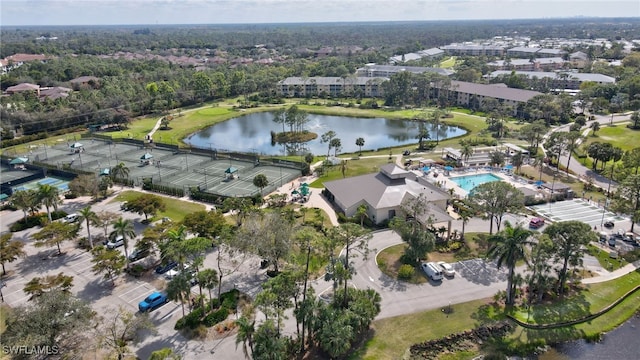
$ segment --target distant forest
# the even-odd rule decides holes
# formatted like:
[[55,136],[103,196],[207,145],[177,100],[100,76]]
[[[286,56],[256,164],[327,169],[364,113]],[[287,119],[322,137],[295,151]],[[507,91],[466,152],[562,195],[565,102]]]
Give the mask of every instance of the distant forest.
[[[334,23],[297,24],[141,26],[1,27],[0,58],[20,53],[45,54],[47,61],[30,61],[0,76],[1,90],[22,83],[32,83],[44,87],[65,87],[74,89],[67,96],[54,99],[40,98],[27,92],[0,97],[0,123],[3,139],[11,138],[10,129],[24,135],[47,132],[92,124],[121,124],[136,116],[168,111],[175,108],[221,98],[241,96],[244,106],[281,102],[274,85],[288,76],[329,76],[342,77],[353,76],[356,69],[368,63],[386,64],[390,56],[460,42],[504,36],[529,36],[532,40],[556,37],[590,39],[606,39],[614,43],[613,48],[565,49],[569,51],[583,50],[595,58],[622,59],[624,55],[616,40],[640,39],[640,18],[626,19],[568,19],[538,20]],[[589,91],[605,112],[613,103],[616,109],[640,107],[640,59],[629,57],[618,67],[596,64],[582,70],[602,73],[617,78],[615,86],[597,86]],[[495,60],[487,57],[460,58],[453,79],[482,82],[487,71],[486,62]],[[73,87],[69,81],[81,76],[94,76],[100,80]],[[420,94],[393,94],[397,99],[417,99],[413,105],[424,106]],[[418,76],[404,79],[412,84],[408,89],[427,83],[429,79]],[[436,63],[423,62],[414,65],[429,66]],[[322,49],[330,49],[320,57],[317,52]],[[385,98],[387,105],[399,105]]]

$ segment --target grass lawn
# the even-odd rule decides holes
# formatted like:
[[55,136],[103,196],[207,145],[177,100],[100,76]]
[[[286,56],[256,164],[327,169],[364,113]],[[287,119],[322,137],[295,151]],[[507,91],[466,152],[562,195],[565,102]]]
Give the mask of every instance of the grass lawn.
[[126,130],[119,131],[103,132],[99,133],[110,136],[113,138],[128,138],[130,137],[134,139],[143,140],[148,133],[152,130],[161,116],[151,116],[149,117],[139,118],[131,121]]
[[[391,162],[395,162],[396,158],[395,155],[390,161],[387,156],[381,156],[383,157],[364,158],[357,160],[347,160],[347,166],[344,177],[352,177],[371,173],[379,171],[380,166],[384,165]],[[325,170],[325,174],[315,181],[308,185],[314,188],[324,188],[323,182],[330,181],[341,179],[343,178],[341,169],[341,165],[338,165],[329,167]]]
[[439,67],[442,68],[452,68],[455,66],[456,62],[456,57],[454,56],[452,56],[440,62]]
[[[561,171],[557,173],[555,181],[569,185],[576,195],[577,197],[581,197],[584,190],[584,183],[572,177],[568,177],[565,172]],[[527,176],[537,181],[540,177],[540,173],[539,168],[535,168],[531,166],[523,166],[519,174]],[[595,191],[585,191],[584,196],[587,199],[591,198],[594,201],[598,201],[606,198],[604,192]],[[556,170],[545,167],[542,174],[542,181],[549,183],[553,183],[553,174]]]
[[413,344],[442,337],[469,329],[482,322],[478,314],[478,309],[489,303],[491,299],[483,299],[460,304],[452,305],[453,312],[447,315],[438,309],[374,321],[373,326],[373,338],[366,342],[362,350],[352,358],[357,359],[400,359],[408,348]]
[[[412,344],[443,337],[453,333],[471,329],[487,321],[503,319],[502,309],[490,304],[490,298],[453,305],[453,313],[447,316],[437,309],[374,321],[373,326],[373,335],[359,352],[351,358],[355,359],[400,359]],[[548,330],[530,330],[517,327],[514,333],[495,346],[512,351],[521,350],[532,352],[537,345],[549,344],[586,337],[594,338],[603,332],[609,331],[624,322],[640,309],[640,294],[636,293],[607,313],[589,322],[563,328]],[[640,282],[640,271],[636,271],[621,278],[607,282],[589,285],[580,294],[561,303],[532,306],[529,321],[543,323],[550,323],[559,319],[566,320],[582,316],[587,312],[595,312],[614,302],[618,298]],[[470,359],[472,354],[467,352],[452,355],[447,359]],[[514,315],[526,322],[527,312],[515,310]],[[439,324],[432,327],[428,324]]]
[[588,148],[589,144],[595,142],[610,143],[614,146],[619,147],[624,151],[634,149],[632,148],[640,147],[640,130],[633,130],[626,127],[627,123],[617,123],[613,125],[603,125],[599,131],[597,132],[595,137],[589,136],[585,139],[583,147],[584,149]]
[[627,261],[625,261],[621,256],[617,259],[613,259],[609,256],[609,252],[601,249],[593,245],[589,244],[587,246],[589,254],[597,258],[600,265],[605,269],[612,271],[616,270],[627,265]]
[[[167,217],[176,222],[182,221],[186,214],[207,209],[204,205],[186,201],[180,200],[174,198],[157,195],[163,199],[166,205],[166,210],[163,212],[159,212],[152,220]],[[143,194],[143,193],[135,191],[124,191],[110,202],[123,202],[132,200]]]

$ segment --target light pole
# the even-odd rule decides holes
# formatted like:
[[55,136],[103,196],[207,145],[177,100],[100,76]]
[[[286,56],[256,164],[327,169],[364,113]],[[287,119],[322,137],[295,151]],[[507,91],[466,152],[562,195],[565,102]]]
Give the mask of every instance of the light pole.
[[604,221],[604,220],[606,209],[609,205],[610,201],[609,199],[606,199],[604,204],[603,205],[602,217],[601,222],[601,229],[602,229]]

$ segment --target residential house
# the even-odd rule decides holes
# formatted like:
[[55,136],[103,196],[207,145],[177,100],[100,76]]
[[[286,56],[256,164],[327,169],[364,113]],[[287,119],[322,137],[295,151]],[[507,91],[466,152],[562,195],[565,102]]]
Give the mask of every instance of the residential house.
[[588,55],[586,53],[579,51],[572,53],[569,56],[569,63],[570,61],[572,67],[580,69],[585,67],[589,61]]
[[76,89],[94,87],[98,84],[100,79],[98,77],[92,76],[80,76],[69,81],[69,82],[75,90]]
[[20,93],[30,92],[34,92],[39,98],[40,94],[40,86],[35,84],[27,83],[22,83],[17,85],[9,87],[6,89],[6,93],[10,95]]
[[40,97],[41,101],[46,99],[51,100],[55,100],[60,98],[64,98],[68,97],[72,89],[64,87],[48,87],[44,88],[40,88]]

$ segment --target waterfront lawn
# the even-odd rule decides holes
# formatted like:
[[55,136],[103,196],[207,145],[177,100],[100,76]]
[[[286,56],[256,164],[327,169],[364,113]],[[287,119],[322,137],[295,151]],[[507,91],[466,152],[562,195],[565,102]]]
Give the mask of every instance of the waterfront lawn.
[[315,181],[310,184],[310,187],[317,188],[322,188],[324,187],[323,183],[329,181],[337,180],[345,177],[352,177],[371,173],[378,172],[381,166],[390,163],[395,162],[396,158],[395,156],[390,159],[386,156],[381,157],[363,158],[358,159],[354,158],[347,160],[346,168],[344,177],[341,170],[341,165],[330,166],[325,168],[325,174]]
[[[493,314],[493,308],[488,305],[491,299],[481,299],[465,303],[452,305],[453,312],[447,315],[441,309],[437,309],[374,321],[372,327],[373,337],[369,339],[358,353],[350,358],[354,359],[400,359],[411,345],[433,339],[441,338],[450,334],[465,331],[501,315]],[[492,313],[489,315],[479,313],[478,309]]]
[[[160,218],[167,217],[176,222],[182,221],[185,216],[186,215],[193,212],[206,210],[205,205],[181,200],[156,194],[156,195],[161,197],[164,201],[166,205],[166,210],[158,213],[154,218],[150,218],[150,223]],[[145,193],[135,191],[124,191],[114,198],[111,202],[123,202],[132,200]]]

